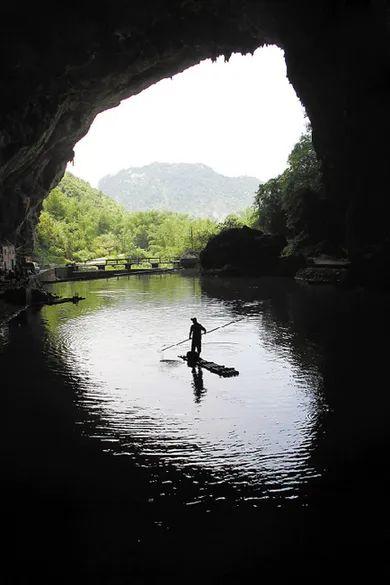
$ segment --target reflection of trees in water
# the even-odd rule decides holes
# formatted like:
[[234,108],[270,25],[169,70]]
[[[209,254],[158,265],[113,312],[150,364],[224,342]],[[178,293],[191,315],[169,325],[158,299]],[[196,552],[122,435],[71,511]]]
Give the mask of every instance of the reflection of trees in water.
[[[259,325],[266,341],[275,348],[289,349],[293,358],[303,367],[313,365],[312,360],[316,360],[319,365],[324,365],[324,360],[333,352],[335,347],[340,346],[340,339],[344,340],[345,346],[342,351],[343,355],[348,352],[358,330],[360,339],[369,333],[378,336],[375,331],[384,314],[385,302],[384,297],[382,311],[378,306],[378,300],[371,299],[370,294],[359,291],[348,291],[322,285],[314,286],[296,282],[292,279],[274,278],[251,279],[235,278],[230,279],[202,278],[202,292],[227,304],[232,312],[240,315],[259,316]],[[371,318],[374,304],[379,314]]]
[[149,296],[155,301],[160,299],[166,304],[186,303],[194,298],[199,297],[201,293],[200,284],[197,277],[184,277],[179,274],[156,274],[154,275],[135,275],[86,281],[59,283],[50,287],[50,291],[63,297],[71,297],[76,293],[85,298],[79,305],[64,305],[61,311],[52,311],[50,307],[43,307],[42,313],[51,330],[58,326],[63,317],[63,311],[71,311],[72,318],[84,315],[88,312],[92,312],[111,307],[119,306],[123,303],[127,303],[130,295],[142,295],[146,300]]
[[308,287],[302,286],[290,279],[274,278],[250,279],[236,278],[230,279],[202,278],[202,290],[204,294],[218,299],[228,305],[231,311],[236,314],[254,317],[259,316],[259,325],[264,343],[270,345],[276,353],[288,350],[293,360],[303,368],[312,367],[319,351],[317,343],[321,340],[321,336],[312,335],[321,329],[322,312],[310,295],[311,291]]
[[[163,274],[136,274],[111,278],[106,280],[101,279],[60,284],[61,292],[64,296],[70,296],[70,292],[75,288],[80,289],[81,293],[96,292],[100,292],[105,288],[107,291],[120,289],[120,290],[131,293],[148,293],[152,294],[153,298],[162,298],[166,301],[176,301],[190,296],[196,296],[200,295],[200,285],[197,277],[184,277],[180,274],[176,273],[170,274],[165,273]],[[66,287],[64,293],[62,287]],[[117,285],[119,280],[120,286]]]
[[387,340],[390,329],[389,294],[370,291],[338,289],[328,285],[310,285],[285,279],[202,278],[202,293],[225,303],[233,313],[240,315],[258,315],[263,338],[276,350],[288,351],[293,361],[304,373],[315,377],[316,384],[310,384],[311,390],[317,386],[317,398],[328,406],[321,414],[316,424],[317,429],[327,430],[318,434],[316,442],[321,441],[321,449],[316,445],[314,455],[317,462],[324,461],[334,467],[336,479],[344,473],[343,467],[345,460],[358,461],[361,454],[369,450],[375,457],[389,441],[387,414],[390,404],[390,394],[388,390],[388,361]]

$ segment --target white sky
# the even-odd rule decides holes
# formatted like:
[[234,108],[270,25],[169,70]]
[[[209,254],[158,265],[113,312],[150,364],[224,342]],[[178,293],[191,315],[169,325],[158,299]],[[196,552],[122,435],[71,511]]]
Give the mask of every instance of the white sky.
[[101,177],[132,166],[141,166],[154,162],[178,162],[203,163],[228,176],[250,175],[266,181],[284,170],[288,155],[305,127],[304,110],[287,78],[283,50],[271,46],[256,50],[254,55],[233,54],[228,63],[221,57],[215,62],[206,60],[173,77],[161,81],[139,94],[123,101],[120,105],[97,116],[87,135],[76,145],[74,165],[68,164],[69,171],[96,186]]

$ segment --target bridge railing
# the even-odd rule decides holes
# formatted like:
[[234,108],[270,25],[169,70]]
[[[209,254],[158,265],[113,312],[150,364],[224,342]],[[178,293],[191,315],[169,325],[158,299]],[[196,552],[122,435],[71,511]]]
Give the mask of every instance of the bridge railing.
[[135,257],[128,257],[124,258],[108,258],[101,261],[74,262],[66,266],[75,270],[86,270],[90,268],[96,268],[103,271],[111,267],[113,268],[123,266],[125,270],[130,270],[134,267],[138,267],[147,265],[153,268],[158,268],[162,266],[168,266],[170,265],[175,266],[179,265],[180,260],[176,259],[171,259],[156,257],[139,258]]

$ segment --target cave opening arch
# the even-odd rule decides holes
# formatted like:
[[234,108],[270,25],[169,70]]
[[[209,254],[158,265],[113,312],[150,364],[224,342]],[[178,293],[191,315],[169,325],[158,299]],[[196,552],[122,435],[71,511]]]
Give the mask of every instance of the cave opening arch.
[[385,193],[390,173],[387,163],[389,124],[387,109],[390,87],[388,83],[388,19],[386,4],[374,2],[302,2],[298,5],[284,1],[253,2],[246,0],[191,2],[156,3],[147,0],[143,2],[103,2],[97,7],[88,1],[78,5],[60,4],[55,14],[31,5],[22,11],[19,6],[1,7],[3,27],[1,80],[3,89],[0,112],[0,240],[26,245],[31,242],[42,200],[63,175],[67,162],[73,158],[73,146],[87,131],[97,113],[114,106],[164,77],[171,76],[205,59],[236,52],[248,53],[265,44],[275,44],[284,50],[289,78],[312,123],[314,145],[322,164],[327,195],[334,206],[334,220],[345,239],[350,256],[355,257],[384,245],[388,237],[387,219],[390,203]]

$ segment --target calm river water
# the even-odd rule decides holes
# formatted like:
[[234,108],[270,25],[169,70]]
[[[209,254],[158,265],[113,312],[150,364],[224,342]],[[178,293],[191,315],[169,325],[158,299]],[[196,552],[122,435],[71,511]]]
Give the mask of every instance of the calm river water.
[[[5,495],[11,583],[26,583],[26,575],[37,571],[42,581],[77,580],[88,583],[160,582],[203,578],[203,582],[236,582],[262,572],[300,574],[341,567],[349,574],[353,568],[363,571],[362,558],[367,558],[367,567],[385,570],[386,481],[388,422],[387,344],[382,344],[389,331],[388,297],[378,294],[310,286],[283,279],[222,279],[166,274],[54,285],[54,292],[66,296],[79,292],[87,300],[25,312],[0,330],[0,365],[5,385],[3,392],[5,411],[2,445]],[[202,357],[239,370],[240,376],[226,379],[204,370],[189,368],[178,356],[189,350],[189,342],[161,353],[161,348],[187,338],[193,315],[209,330],[234,320],[241,320],[204,337]],[[27,564],[16,563],[20,553]]]

